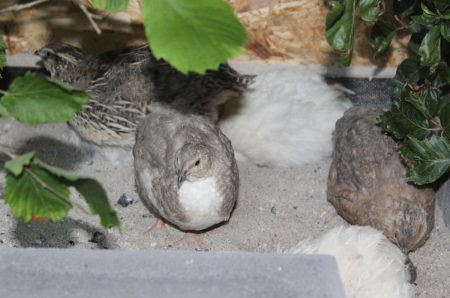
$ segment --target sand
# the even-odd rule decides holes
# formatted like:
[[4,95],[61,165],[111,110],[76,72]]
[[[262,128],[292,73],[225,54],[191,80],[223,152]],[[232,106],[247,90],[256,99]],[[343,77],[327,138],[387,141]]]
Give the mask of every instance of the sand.
[[[71,210],[68,219],[58,223],[44,222],[25,223],[14,218],[5,202],[0,199],[0,247],[45,247],[103,249],[135,249],[139,250],[156,249],[198,249],[198,243],[189,237],[176,246],[176,242],[184,234],[169,226],[146,233],[146,229],[156,220],[142,205],[135,190],[131,152],[123,151],[120,156],[120,161],[105,159],[92,147],[77,141],[66,124],[31,127],[20,124],[12,120],[0,120],[0,146],[7,146],[16,152],[24,152],[33,148],[38,152],[39,157],[52,165],[56,165],[83,175],[96,178],[103,184],[120,218],[122,225],[121,232],[117,229],[103,230],[100,226],[98,217],[84,212],[86,205],[77,194],[73,194],[73,200],[78,205]],[[280,168],[260,167],[246,163],[239,163],[241,182],[238,204],[229,222],[200,235],[207,249],[213,251],[232,251],[275,252],[289,249],[302,239],[316,237],[335,226],[346,225],[345,221],[335,214],[333,207],[326,200],[326,182],[331,158],[326,158],[317,163],[291,168]],[[444,224],[441,210],[436,207],[436,225],[430,238],[423,247],[410,254],[410,258],[417,267],[418,275],[415,288],[418,297],[450,297],[450,231]],[[134,203],[124,208],[116,203],[123,193],[133,199]],[[106,239],[94,244],[91,240],[96,231],[106,233]],[[2,171],[0,181],[0,189],[4,184],[4,176]],[[6,160],[5,156],[0,155],[1,165]]]

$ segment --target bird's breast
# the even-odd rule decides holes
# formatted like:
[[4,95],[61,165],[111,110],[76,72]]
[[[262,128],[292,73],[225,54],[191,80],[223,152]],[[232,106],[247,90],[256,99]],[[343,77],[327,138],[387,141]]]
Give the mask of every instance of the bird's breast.
[[228,218],[220,213],[220,211],[224,197],[218,189],[216,177],[209,177],[207,178],[201,179],[194,182],[186,181],[184,182],[178,191],[179,202],[188,218],[187,228],[195,230],[200,230],[205,229],[228,219]]

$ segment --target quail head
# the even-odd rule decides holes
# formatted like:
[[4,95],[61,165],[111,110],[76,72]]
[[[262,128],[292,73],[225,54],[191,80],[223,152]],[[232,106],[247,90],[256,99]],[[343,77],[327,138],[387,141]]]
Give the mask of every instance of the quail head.
[[230,142],[215,125],[201,117],[195,115],[183,114],[175,110],[158,106],[146,117],[138,127],[136,137],[136,141],[133,152],[137,188],[140,196],[147,208],[157,216],[185,231],[198,231],[206,229],[229,219],[238,196],[239,175],[233,149]]

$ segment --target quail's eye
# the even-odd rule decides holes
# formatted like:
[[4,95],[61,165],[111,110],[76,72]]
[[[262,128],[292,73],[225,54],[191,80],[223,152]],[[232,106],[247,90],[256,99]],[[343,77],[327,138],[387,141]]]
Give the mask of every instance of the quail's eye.
[[198,160],[195,162],[195,166],[198,166],[200,164],[200,160]]

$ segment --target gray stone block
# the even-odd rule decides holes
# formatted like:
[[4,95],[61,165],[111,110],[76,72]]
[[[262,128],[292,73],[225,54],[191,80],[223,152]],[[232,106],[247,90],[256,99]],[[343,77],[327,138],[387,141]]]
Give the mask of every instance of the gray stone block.
[[439,188],[436,194],[437,204],[442,211],[442,214],[444,223],[448,230],[450,230],[450,179],[446,178],[447,179]]
[[36,249],[2,249],[0,253],[0,297],[44,297],[48,298],[75,297],[159,297],[306,297],[310,298],[319,297],[339,298],[345,297],[334,257],[317,255],[270,254],[250,253],[231,253],[175,251],[123,251]]

